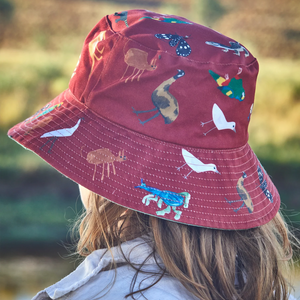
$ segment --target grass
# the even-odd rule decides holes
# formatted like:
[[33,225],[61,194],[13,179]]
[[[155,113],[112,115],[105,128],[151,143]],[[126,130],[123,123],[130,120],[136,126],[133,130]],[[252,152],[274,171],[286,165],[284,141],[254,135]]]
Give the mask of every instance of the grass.
[[1,244],[0,255],[7,255],[7,250],[16,252],[29,253],[37,253],[42,252],[52,254],[58,251],[66,254],[66,248],[61,245],[70,243],[70,236],[69,231],[74,221],[82,210],[82,205],[79,196],[79,191],[77,185],[54,170],[40,168],[31,172],[17,172],[12,170],[5,173],[1,172],[0,189],[1,198],[0,205],[0,236]]
[[300,156],[295,154],[299,153],[300,143],[300,133],[299,129],[300,125],[300,76],[299,71],[300,65],[300,61],[290,60],[277,60],[264,58],[260,60],[260,71],[257,84],[256,100],[250,124],[250,143],[256,148],[263,146],[271,145],[275,148],[286,148],[290,153],[290,149],[294,148],[296,152],[292,156],[286,155],[282,152],[282,156],[277,158],[284,161],[291,161],[295,160],[300,161]]
[[70,77],[78,59],[78,55],[71,55],[68,53],[46,53],[41,51],[0,50],[0,93],[1,97],[0,102],[0,127],[6,129],[10,126],[18,122],[32,114],[62,91],[67,88]]

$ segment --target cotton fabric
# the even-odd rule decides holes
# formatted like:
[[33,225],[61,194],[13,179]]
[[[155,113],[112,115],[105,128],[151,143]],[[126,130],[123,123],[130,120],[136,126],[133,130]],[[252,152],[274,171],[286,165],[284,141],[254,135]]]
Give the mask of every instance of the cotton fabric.
[[[116,263],[124,263],[126,262],[118,247],[113,247],[111,253],[105,249],[96,250],[89,255],[79,266],[76,270],[58,282],[38,293],[32,300],[71,300],[75,299],[86,300],[94,300],[100,298],[106,300],[118,300],[125,299],[125,295],[129,293],[132,279],[135,273],[134,269],[128,265],[121,266],[116,269],[116,277],[114,283],[115,270],[110,270],[101,272],[102,269],[110,265],[113,262],[112,255]],[[187,291],[178,280],[170,276],[164,276],[160,281],[148,290],[142,293],[149,300],[196,300],[197,298]],[[125,255],[133,264],[141,264],[152,251],[151,246],[142,238],[139,238],[123,243],[121,247]],[[137,278],[137,283],[133,289],[138,290],[140,283],[140,288],[144,288],[152,284],[158,277],[152,277],[148,274],[139,274]],[[144,271],[157,272],[161,272],[154,259],[150,258],[145,262]],[[136,294],[136,299],[146,299],[140,294]],[[158,258],[162,268],[163,264]]]

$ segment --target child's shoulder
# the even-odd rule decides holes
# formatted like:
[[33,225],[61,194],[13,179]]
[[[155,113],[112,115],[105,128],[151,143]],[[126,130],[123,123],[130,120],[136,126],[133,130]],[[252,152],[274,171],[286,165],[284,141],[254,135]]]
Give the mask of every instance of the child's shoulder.
[[[143,294],[139,293],[135,294],[136,299],[161,300],[180,300],[184,299],[189,300],[194,300],[198,299],[185,289],[183,285],[175,278],[171,276],[165,275],[157,282],[160,276],[158,275],[155,276],[148,273],[139,272],[138,276],[137,274],[135,285],[133,289],[134,291],[152,286],[150,288],[143,291]],[[117,273],[116,280],[111,290],[105,299],[125,299],[126,294],[130,293],[130,286],[133,277],[136,271],[128,265],[122,267],[117,269]],[[157,273],[158,269],[157,265],[147,265],[147,271]],[[121,297],[120,291],[126,291]],[[124,295],[124,298],[120,298],[123,296]],[[153,286],[150,285],[154,284]]]
[[[33,298],[33,300],[49,300],[53,299],[57,300],[74,299],[89,300],[98,299],[109,300],[113,299],[117,300],[126,299],[125,296],[129,294],[132,281],[136,271],[130,265],[125,265],[118,268],[100,272],[84,283],[81,280],[81,286],[77,286],[65,278],[61,281],[42,291]],[[152,287],[143,291],[143,294],[139,293],[135,294],[135,299],[162,300],[180,300],[184,299],[196,300],[196,298],[184,288],[178,280],[170,276],[165,275]],[[140,272],[136,278],[135,284],[133,289],[134,291],[148,287],[155,283],[159,276],[151,276],[151,274],[142,273]],[[157,267],[149,265],[147,267],[147,271],[157,272]],[[71,290],[67,291],[70,286],[74,286]]]

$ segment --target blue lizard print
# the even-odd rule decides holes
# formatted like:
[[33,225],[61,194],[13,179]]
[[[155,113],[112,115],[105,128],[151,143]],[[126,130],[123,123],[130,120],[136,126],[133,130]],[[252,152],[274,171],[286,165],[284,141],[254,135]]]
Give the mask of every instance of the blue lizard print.
[[165,209],[160,211],[156,211],[156,214],[160,216],[164,216],[166,213],[170,213],[172,206],[172,209],[175,213],[176,214],[174,218],[175,220],[179,220],[181,216],[182,212],[183,211],[176,210],[176,207],[184,205],[184,208],[188,208],[188,206],[190,198],[190,194],[186,192],[179,193],[171,192],[173,191],[162,190],[148,186],[143,182],[143,179],[141,179],[141,185],[137,186],[134,187],[137,188],[143,189],[151,193],[143,198],[142,202],[147,206],[150,204],[150,200],[156,201],[159,208],[161,208],[163,202],[168,206]]

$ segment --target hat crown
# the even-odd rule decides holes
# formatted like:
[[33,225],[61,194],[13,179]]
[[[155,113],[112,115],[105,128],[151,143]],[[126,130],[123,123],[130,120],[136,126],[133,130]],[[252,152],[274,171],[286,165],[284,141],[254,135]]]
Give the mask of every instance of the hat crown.
[[230,149],[244,145],[248,139],[248,126],[250,118],[250,109],[253,104],[258,66],[257,61],[243,45],[213,30],[180,17],[168,15],[163,15],[143,10],[134,10],[112,14],[101,19],[86,38],[79,62],[70,82],[70,89],[78,100],[84,103],[98,115],[124,127],[156,139],[185,146],[213,149]]

